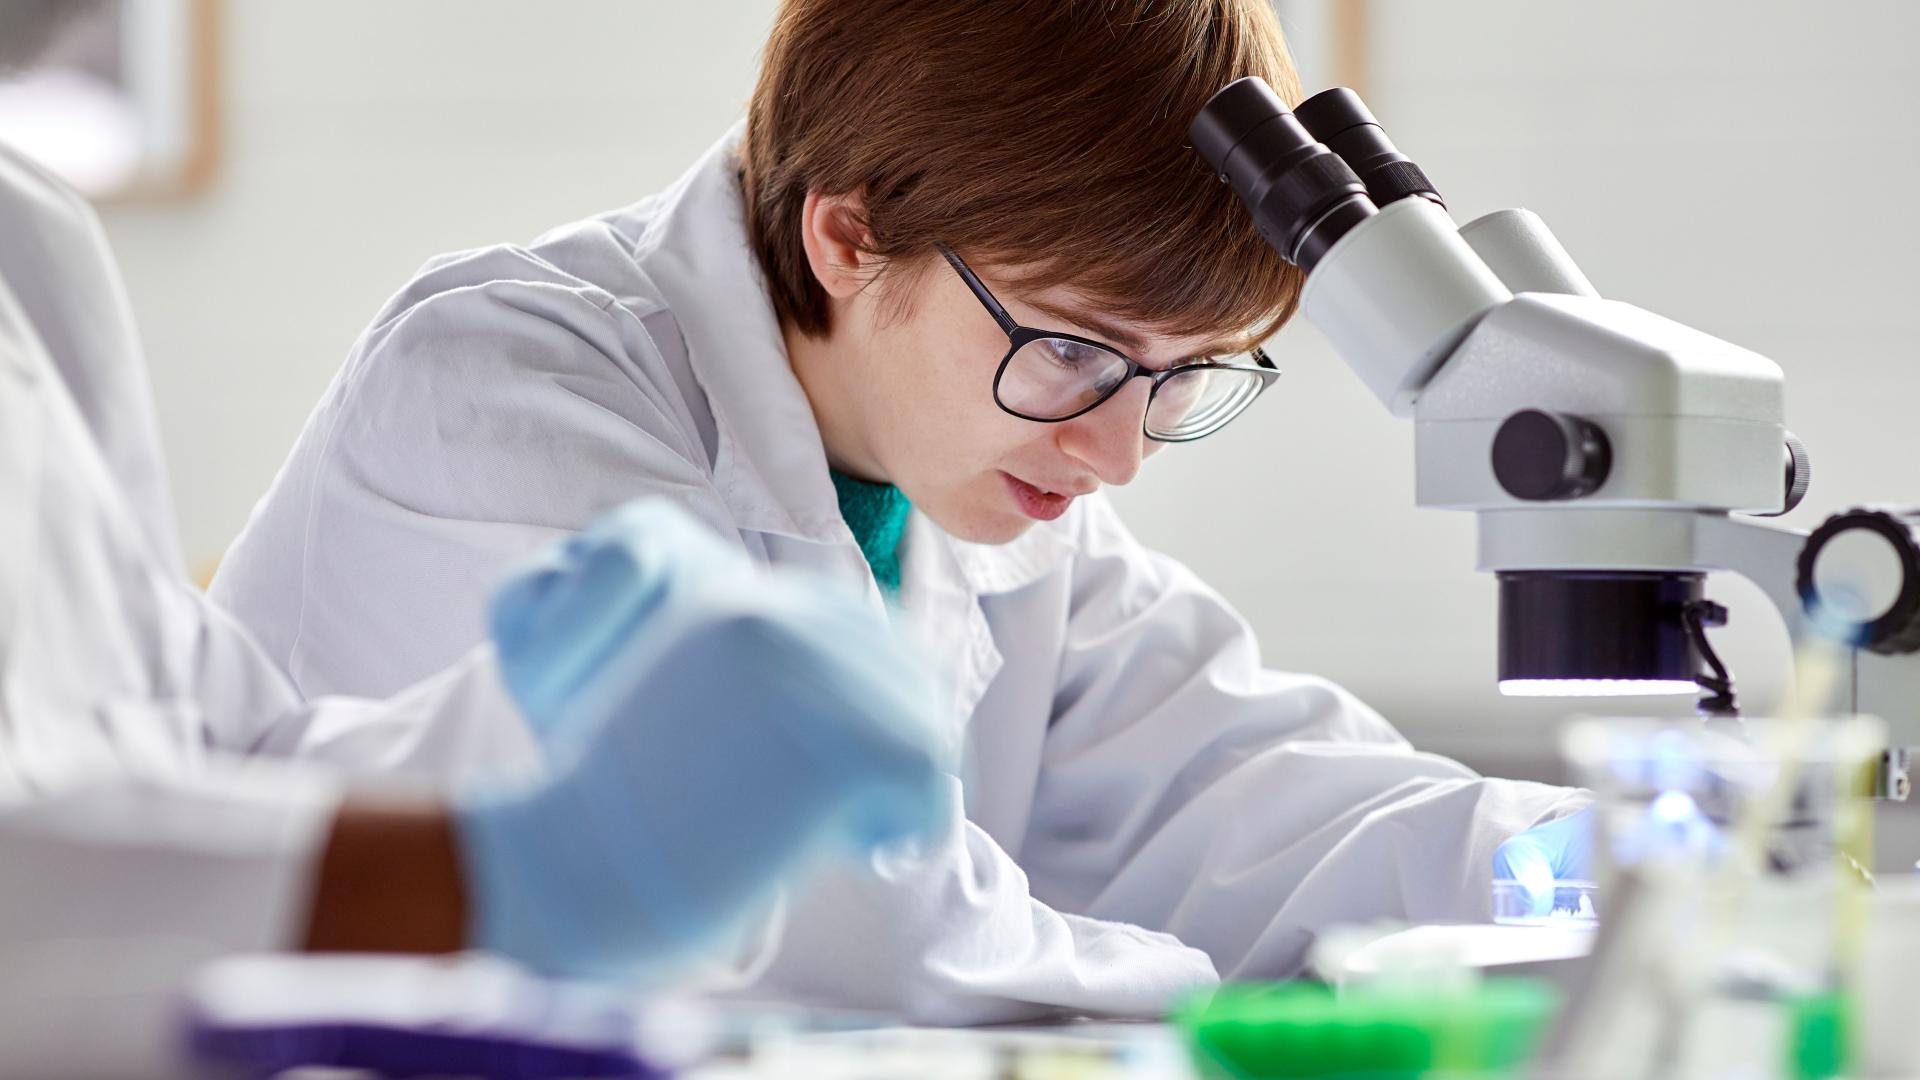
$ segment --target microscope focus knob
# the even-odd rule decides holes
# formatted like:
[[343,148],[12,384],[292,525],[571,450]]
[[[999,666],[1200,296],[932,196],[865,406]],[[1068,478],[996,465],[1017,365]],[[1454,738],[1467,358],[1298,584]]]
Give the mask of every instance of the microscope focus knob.
[[1784,435],[1786,462],[1786,492],[1782,514],[1790,512],[1801,503],[1810,487],[1812,467],[1809,454],[1803,442],[1790,432]]
[[1784,495],[1781,510],[1752,514],[1756,517],[1777,517],[1790,513],[1801,504],[1810,487],[1812,467],[1809,454],[1803,442],[1788,431],[1784,436],[1783,454],[1784,476]]
[[1532,409],[1514,413],[1501,424],[1492,444],[1492,464],[1497,481],[1511,497],[1529,501],[1550,501],[1575,499],[1592,493],[1604,483],[1611,466],[1611,449],[1604,432],[1592,422],[1573,416]]
[[1920,545],[1913,532],[1920,523],[1920,512],[1857,508],[1832,516],[1809,535],[1798,560],[1796,587],[1805,609],[1821,632],[1838,636],[1854,646],[1888,656],[1920,651]]

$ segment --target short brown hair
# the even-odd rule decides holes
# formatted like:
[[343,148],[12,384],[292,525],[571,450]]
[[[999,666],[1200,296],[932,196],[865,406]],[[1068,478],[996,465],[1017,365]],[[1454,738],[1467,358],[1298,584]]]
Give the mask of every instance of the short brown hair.
[[1273,253],[1234,198],[1187,143],[1186,126],[1211,95],[1236,77],[1261,75],[1291,104],[1301,91],[1269,0],[786,0],[779,10],[751,103],[742,158],[748,230],[780,319],[811,335],[829,331],[829,306],[802,247],[802,210],[807,193],[864,195],[870,247],[888,265],[930,254],[936,242],[1012,270],[1017,286],[1069,285],[1115,316],[1172,336],[1267,334],[1292,314],[1303,276]]

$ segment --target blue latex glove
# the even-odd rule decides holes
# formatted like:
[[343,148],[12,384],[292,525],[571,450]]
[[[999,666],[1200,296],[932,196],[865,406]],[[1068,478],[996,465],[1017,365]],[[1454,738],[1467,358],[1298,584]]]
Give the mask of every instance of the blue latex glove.
[[954,799],[936,696],[921,665],[874,610],[819,581],[762,572],[665,503],[627,507],[551,552],[504,590],[494,618],[507,681],[547,740],[552,779],[526,789],[470,794],[456,810],[472,913],[471,942],[551,973],[618,978],[708,943],[731,927],[815,852],[872,847],[945,829]]
[[1590,806],[1511,837],[1497,848],[1493,860],[1493,879],[1518,881],[1526,893],[1534,916],[1544,917],[1552,913],[1555,881],[1592,881],[1596,868],[1594,860],[1595,810]]
[[582,719],[571,707],[572,698],[597,682],[615,659],[647,644],[638,634],[642,625],[672,599],[701,592],[727,579],[758,573],[743,551],[725,543],[680,508],[659,500],[642,500],[612,510],[581,531],[534,554],[497,589],[490,606],[490,625],[504,682],[542,742],[563,738],[568,719]]

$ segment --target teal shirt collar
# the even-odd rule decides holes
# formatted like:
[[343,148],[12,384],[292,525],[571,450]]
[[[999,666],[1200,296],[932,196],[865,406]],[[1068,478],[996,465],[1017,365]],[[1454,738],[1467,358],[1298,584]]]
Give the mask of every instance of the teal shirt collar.
[[883,592],[890,596],[898,595],[901,573],[898,551],[912,506],[902,492],[893,485],[863,481],[831,469],[831,477],[841,512]]

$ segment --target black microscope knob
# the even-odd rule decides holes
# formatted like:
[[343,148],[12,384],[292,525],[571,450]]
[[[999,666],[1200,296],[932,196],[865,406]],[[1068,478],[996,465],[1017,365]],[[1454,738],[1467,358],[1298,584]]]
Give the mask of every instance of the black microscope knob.
[[1582,418],[1539,410],[1523,410],[1508,417],[1499,428],[1492,445],[1492,464],[1497,479],[1507,494],[1526,501],[1550,501],[1575,499],[1592,493],[1604,483],[1611,466],[1611,448],[1602,429]]
[[1801,503],[1810,487],[1811,477],[1811,463],[1809,454],[1804,444],[1789,431],[1784,437],[1786,493],[1782,513],[1789,513]]
[[1784,436],[1783,452],[1784,484],[1783,504],[1780,510],[1753,514],[1758,517],[1777,517],[1790,513],[1801,504],[1810,487],[1812,467],[1809,454],[1803,442],[1788,431]]
[[1896,560],[1899,579],[1897,590],[1889,603],[1869,620],[1853,620],[1840,613],[1838,625],[1819,627],[1827,632],[1837,633],[1854,646],[1882,655],[1898,655],[1920,651],[1920,543],[1915,542],[1914,527],[1920,523],[1920,511],[1856,508],[1832,516],[1809,535],[1798,559],[1796,587],[1806,612],[1817,621],[1835,618],[1836,612],[1822,595],[1815,568],[1824,554],[1831,554],[1833,543],[1843,537],[1873,535],[1883,540]]

